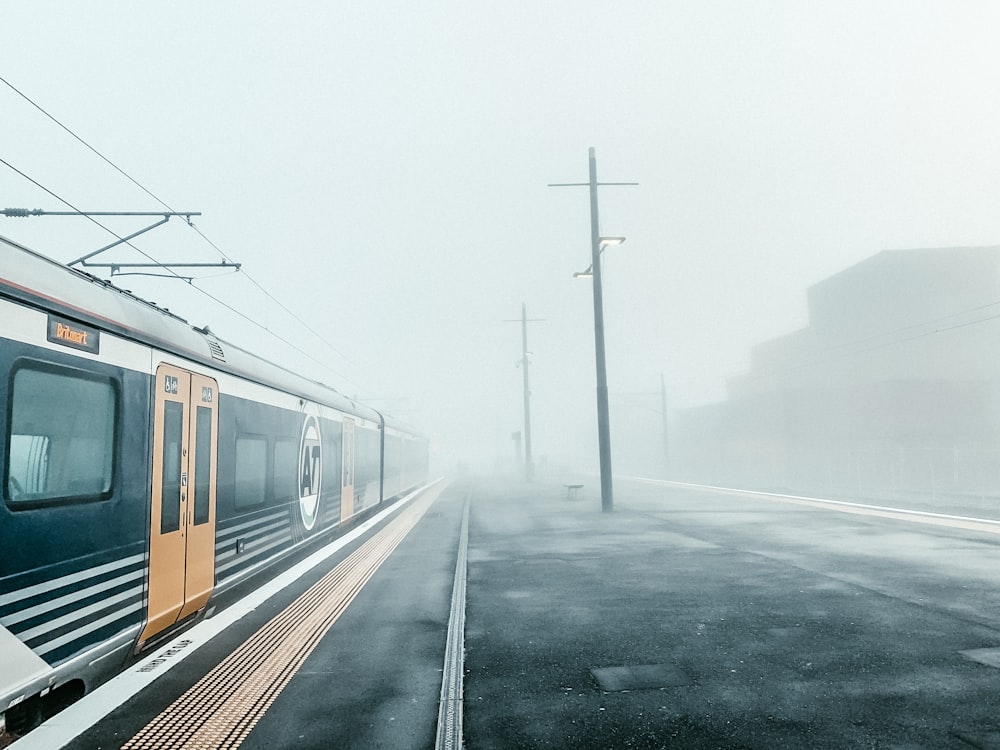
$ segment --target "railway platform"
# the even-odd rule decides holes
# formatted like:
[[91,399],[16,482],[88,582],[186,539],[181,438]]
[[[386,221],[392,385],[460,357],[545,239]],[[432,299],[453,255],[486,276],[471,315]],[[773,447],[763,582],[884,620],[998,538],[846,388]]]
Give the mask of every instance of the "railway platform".
[[597,481],[587,481],[571,501],[564,476],[527,483],[511,479],[466,478],[440,483],[313,558],[295,562],[272,593],[256,590],[229,605],[10,746],[14,748],[124,748],[592,748],[1000,748],[1000,524],[975,519],[644,481],[617,480],[614,513],[602,513]]

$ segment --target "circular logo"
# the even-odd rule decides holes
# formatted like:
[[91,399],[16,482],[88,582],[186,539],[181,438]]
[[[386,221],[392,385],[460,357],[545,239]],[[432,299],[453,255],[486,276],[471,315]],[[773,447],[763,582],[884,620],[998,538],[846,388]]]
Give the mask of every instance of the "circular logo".
[[299,490],[299,508],[302,521],[306,530],[310,530],[314,527],[318,514],[322,473],[322,449],[319,422],[316,416],[306,416],[303,427],[299,458],[300,471]]

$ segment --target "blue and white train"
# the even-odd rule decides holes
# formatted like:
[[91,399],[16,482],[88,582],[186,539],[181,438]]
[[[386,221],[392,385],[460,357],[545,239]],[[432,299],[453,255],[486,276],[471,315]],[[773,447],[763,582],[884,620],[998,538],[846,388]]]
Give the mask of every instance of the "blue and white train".
[[298,547],[337,530],[354,517],[425,482],[428,469],[428,441],[376,411],[225,342],[104,281],[52,261],[0,237],[0,694],[0,728],[22,729],[40,716],[44,705],[87,690],[121,669],[129,660],[202,616],[211,598],[267,568]]

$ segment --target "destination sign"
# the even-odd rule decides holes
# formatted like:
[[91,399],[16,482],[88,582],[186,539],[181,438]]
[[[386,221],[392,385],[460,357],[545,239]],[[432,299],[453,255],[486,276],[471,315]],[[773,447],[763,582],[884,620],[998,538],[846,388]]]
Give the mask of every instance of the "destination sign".
[[50,342],[97,354],[100,348],[100,332],[95,329],[86,326],[49,315],[48,322],[47,338]]

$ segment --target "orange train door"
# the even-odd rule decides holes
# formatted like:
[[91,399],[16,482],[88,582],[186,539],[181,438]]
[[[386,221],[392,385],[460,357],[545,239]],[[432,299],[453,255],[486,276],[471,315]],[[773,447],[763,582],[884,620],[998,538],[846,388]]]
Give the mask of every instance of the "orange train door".
[[217,464],[218,387],[213,379],[164,364],[157,368],[155,392],[151,528],[150,533],[147,624],[140,638],[140,644],[205,606],[213,588],[214,576],[215,480]]

